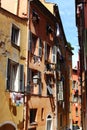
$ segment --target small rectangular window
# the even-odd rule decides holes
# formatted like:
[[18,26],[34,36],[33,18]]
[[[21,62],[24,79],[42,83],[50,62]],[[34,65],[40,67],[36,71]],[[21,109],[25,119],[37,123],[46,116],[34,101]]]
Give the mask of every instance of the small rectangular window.
[[16,25],[12,24],[12,29],[11,36],[11,40],[12,44],[14,44],[18,46],[19,46],[20,35],[20,31],[18,27]]
[[37,110],[38,109],[30,109],[30,123],[35,123],[36,122]]
[[44,120],[44,108],[42,108],[41,111],[41,120]]
[[76,107],[76,116],[78,116],[78,107]]

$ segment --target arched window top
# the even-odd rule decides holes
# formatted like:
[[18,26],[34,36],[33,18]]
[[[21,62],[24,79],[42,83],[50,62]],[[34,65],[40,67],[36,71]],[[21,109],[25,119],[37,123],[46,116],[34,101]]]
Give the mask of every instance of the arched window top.
[[47,119],[51,119],[52,117],[53,116],[49,115],[48,114]]

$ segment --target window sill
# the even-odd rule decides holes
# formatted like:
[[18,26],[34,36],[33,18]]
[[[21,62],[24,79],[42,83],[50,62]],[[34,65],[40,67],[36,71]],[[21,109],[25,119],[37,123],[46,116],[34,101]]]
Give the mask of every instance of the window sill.
[[14,43],[11,43],[13,47],[14,47],[20,51],[20,47]]
[[33,125],[38,125],[38,123],[37,122],[33,122],[29,124],[32,126]]

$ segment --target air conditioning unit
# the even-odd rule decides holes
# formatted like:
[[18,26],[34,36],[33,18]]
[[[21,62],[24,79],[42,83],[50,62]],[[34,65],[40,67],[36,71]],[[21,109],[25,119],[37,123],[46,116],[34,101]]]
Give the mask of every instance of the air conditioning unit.
[[62,101],[63,99],[63,92],[62,91],[58,93],[58,101]]

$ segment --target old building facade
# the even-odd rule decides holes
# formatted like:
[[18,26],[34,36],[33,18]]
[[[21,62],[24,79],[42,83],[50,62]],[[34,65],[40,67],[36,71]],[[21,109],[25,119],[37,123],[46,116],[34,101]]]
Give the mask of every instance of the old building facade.
[[84,130],[86,130],[87,128],[87,87],[86,89],[87,81],[87,77],[86,79],[87,71],[87,12],[86,14],[87,10],[87,1],[85,0],[79,1],[81,0],[77,0],[76,2],[75,0],[76,12],[76,24],[78,31],[78,39],[80,48],[79,52],[80,58],[80,80],[81,86],[82,90],[81,88],[82,94],[82,108],[81,112],[82,116],[82,126]]
[[[26,59],[27,33],[27,21],[16,16],[1,8],[0,9],[0,19],[1,17],[0,24],[0,85],[1,83],[0,92],[0,103],[1,101],[2,105],[0,105],[0,112],[1,110],[0,117],[0,129],[2,130],[7,129],[11,129],[11,130],[15,129],[15,130],[24,128],[23,127],[23,120],[24,98],[22,92],[23,94],[24,88],[24,75],[26,71]],[[23,34],[26,33],[26,35]]]
[[[3,83],[2,87],[3,91],[2,98],[4,94],[3,103],[7,101],[7,105],[9,113],[5,116],[3,120],[0,119],[1,130],[3,130],[3,124],[6,122],[7,123],[4,129],[6,129],[10,127],[8,121],[8,117],[13,114],[11,121],[14,127],[9,129],[13,130],[14,128],[20,130],[24,129],[25,130],[59,130],[66,129],[66,127],[70,127],[71,118],[69,114],[70,108],[69,104],[70,100],[69,96],[70,96],[71,75],[72,65],[72,52],[67,43],[59,13],[58,6],[55,4],[47,3],[44,1],[35,0],[33,1],[25,1],[23,0],[21,4],[20,1],[13,1],[14,8],[8,6],[11,1],[5,0],[3,1],[1,0],[1,10],[7,12],[8,15],[4,15],[7,13],[0,13],[2,17],[2,22],[0,25],[0,29],[3,30],[4,35],[9,34],[9,37],[11,37],[10,41],[17,42],[16,45],[10,43],[12,46],[8,46],[9,43],[6,43],[8,47],[6,51],[8,61],[3,62],[5,64],[4,69],[7,73],[8,72],[7,83],[8,84],[7,89],[9,91],[5,91],[6,84],[5,83],[5,77],[2,77],[4,72],[1,73],[2,78],[0,83]],[[4,21],[6,19],[8,19],[8,29],[3,27]],[[0,49],[3,50],[2,46],[4,45],[0,36],[1,44]],[[13,103],[10,107],[10,96]],[[11,33],[10,31],[10,25],[13,25]],[[17,101],[14,101],[15,96],[18,96]],[[3,54],[1,52],[1,57],[2,61]],[[11,89],[9,90],[9,80]],[[11,108],[15,102],[15,107]],[[19,65],[18,70],[22,70],[17,72],[16,72]],[[8,31],[6,34],[6,29]],[[2,111],[2,106],[0,108]],[[5,111],[2,112],[5,114]],[[13,76],[11,77],[11,73]],[[8,71],[6,70],[7,67]],[[16,78],[19,77],[19,79]],[[20,113],[21,117],[19,115]]]
[[76,127],[81,128],[81,88],[79,76],[79,72],[78,69],[79,71],[78,67],[77,67],[73,68],[72,72],[73,70],[72,75],[72,83],[73,81],[72,88],[72,126],[74,130],[75,128]]

